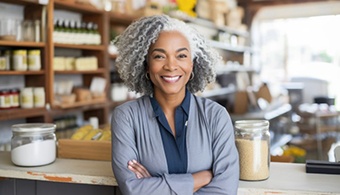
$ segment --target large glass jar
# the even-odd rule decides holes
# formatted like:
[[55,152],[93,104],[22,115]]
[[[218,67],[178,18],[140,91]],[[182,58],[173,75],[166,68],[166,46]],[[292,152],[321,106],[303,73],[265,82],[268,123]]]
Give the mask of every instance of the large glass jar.
[[265,180],[269,177],[270,159],[270,145],[269,122],[266,120],[240,120],[235,122],[235,135],[236,145],[239,153],[240,171],[240,180],[253,181]]
[[25,124],[17,124],[12,126],[12,132],[13,134],[11,142],[11,159],[14,164],[20,166],[36,166],[45,165],[54,162],[56,158],[56,137],[54,133],[56,128],[55,124],[45,123],[29,123]]

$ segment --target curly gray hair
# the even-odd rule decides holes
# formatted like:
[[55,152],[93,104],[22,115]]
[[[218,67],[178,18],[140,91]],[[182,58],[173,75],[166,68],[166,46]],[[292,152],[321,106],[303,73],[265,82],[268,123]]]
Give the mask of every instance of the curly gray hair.
[[215,81],[215,75],[214,66],[218,63],[221,58],[216,51],[209,47],[204,37],[193,28],[181,21],[170,17],[166,15],[154,15],[156,16],[143,17],[129,25],[122,34],[115,39],[115,43],[119,54],[116,60],[116,66],[121,78],[129,89],[138,93],[149,95],[153,94],[153,86],[151,81],[145,78],[146,70],[146,61],[149,47],[158,39],[160,32],[165,31],[177,31],[183,34],[189,42],[190,48],[193,57],[193,71],[194,75],[193,79],[189,80],[187,84],[187,88],[191,93],[195,93],[199,91],[203,91],[207,84]]

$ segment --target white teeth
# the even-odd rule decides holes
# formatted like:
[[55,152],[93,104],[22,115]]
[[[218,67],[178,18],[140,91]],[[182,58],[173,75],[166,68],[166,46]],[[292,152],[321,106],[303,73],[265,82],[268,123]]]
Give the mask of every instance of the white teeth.
[[169,77],[163,76],[163,79],[170,81],[174,81],[180,78],[178,77],[180,76],[170,77]]

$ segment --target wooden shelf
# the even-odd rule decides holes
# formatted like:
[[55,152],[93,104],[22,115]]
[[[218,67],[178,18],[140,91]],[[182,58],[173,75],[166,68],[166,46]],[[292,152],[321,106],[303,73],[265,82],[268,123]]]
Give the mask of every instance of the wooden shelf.
[[236,90],[236,88],[234,87],[228,87],[224,88],[220,88],[211,90],[205,90],[203,93],[197,94],[203,97],[209,98],[219,96],[224,96],[235,92]]
[[0,0],[0,3],[7,3],[19,5],[30,5],[34,4],[38,5],[42,3],[39,3],[39,0]]
[[103,51],[107,48],[103,46],[105,45],[80,45],[68,44],[54,43],[54,46],[58,48],[75,49],[86,50]]
[[86,70],[82,71],[75,70],[59,71],[54,71],[55,74],[101,74],[106,72],[106,69],[102,68],[100,68],[96,70],[88,70],[84,71]]
[[203,19],[191,17],[187,15],[186,15],[179,11],[175,11],[175,12],[170,13],[170,16],[177,18],[186,22],[197,24],[209,28],[215,29],[233,34],[240,36],[247,37],[249,36],[249,33],[246,31],[237,30],[227,26],[218,26],[211,21]]
[[76,12],[88,14],[103,14],[104,12],[104,10],[100,10],[90,4],[84,3],[75,3],[67,1],[59,0],[54,0],[54,3],[55,9],[61,9]]
[[14,109],[0,110],[0,121],[7,120],[17,119],[22,118],[27,118],[32,117],[43,116],[47,113],[45,108],[41,108],[23,109],[18,108]]
[[130,24],[134,21],[138,19],[140,17],[136,16],[122,13],[115,12],[111,12],[109,13],[110,19],[110,23],[117,24],[129,25]]
[[44,70],[34,71],[15,71],[12,70],[8,71],[0,71],[0,75],[42,75],[46,72]]
[[3,46],[18,47],[22,48],[27,47],[37,48],[41,48],[45,47],[45,43],[43,42],[37,42],[21,41],[14,41],[0,40],[0,46]]
[[109,104],[108,101],[104,100],[91,100],[93,101],[79,102],[75,102],[71,104],[59,105],[55,105],[53,109],[51,110],[49,110],[49,114],[53,116],[57,115],[61,115],[66,113],[78,111],[84,111],[97,109],[101,109],[106,107],[110,105]]
[[225,66],[224,68],[220,68],[216,69],[217,75],[221,75],[226,74],[232,72],[256,72],[256,70],[254,68],[250,67],[246,67],[242,65],[236,66],[238,67],[234,66],[230,66],[226,65]]
[[214,47],[218,49],[221,49],[229,51],[244,53],[242,52],[248,52],[252,53],[253,52],[251,48],[250,47],[242,46],[233,46],[227,43],[220,42],[212,40],[210,40],[209,43],[212,47]]

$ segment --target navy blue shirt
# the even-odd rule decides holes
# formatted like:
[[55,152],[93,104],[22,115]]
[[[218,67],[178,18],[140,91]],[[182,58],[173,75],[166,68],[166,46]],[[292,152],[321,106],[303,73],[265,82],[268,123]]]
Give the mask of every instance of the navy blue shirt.
[[173,135],[171,129],[163,111],[155,98],[149,97],[158,122],[162,139],[164,149],[167,161],[168,168],[169,174],[180,173],[187,173],[187,156],[186,139],[187,119],[188,121],[190,102],[190,93],[187,89],[184,99],[180,106],[177,107],[175,113],[175,123],[176,139]]

